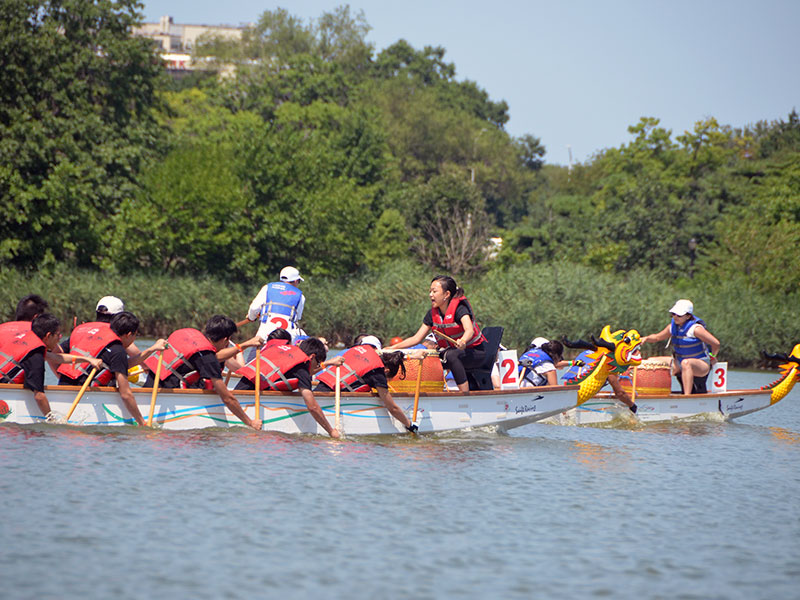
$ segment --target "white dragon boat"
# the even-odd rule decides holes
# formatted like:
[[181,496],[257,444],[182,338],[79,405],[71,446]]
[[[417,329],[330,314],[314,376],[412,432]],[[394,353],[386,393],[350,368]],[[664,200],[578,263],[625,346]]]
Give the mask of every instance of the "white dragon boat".
[[[578,404],[579,385],[521,390],[475,391],[466,394],[446,392],[420,394],[418,402],[418,423],[420,432],[442,432],[468,428],[491,427],[504,431],[556,415]],[[158,391],[152,424],[160,429],[181,430],[217,427],[243,426],[240,420],[229,412],[214,391],[167,389]],[[125,409],[115,388],[103,387],[88,388],[68,421],[62,416],[67,414],[80,388],[76,386],[47,386],[45,390],[53,413],[49,422],[73,425],[92,426],[135,425],[135,421]],[[377,397],[369,393],[342,393],[340,401],[341,428],[346,435],[372,435],[406,433],[404,427],[390,416]],[[260,404],[264,430],[293,434],[326,434],[309,413],[299,393],[261,392]],[[21,424],[42,423],[48,421],[41,415],[31,392],[19,385],[0,383],[0,422]],[[132,390],[141,414],[148,420],[152,390],[147,387]],[[315,393],[318,402],[332,425],[335,417],[335,398],[333,393]],[[250,417],[255,413],[255,391],[235,391],[234,395]],[[413,411],[415,394],[399,393],[392,396],[409,417]]]
[[[426,433],[488,427],[505,431],[558,415],[587,401],[601,388],[614,363],[622,368],[641,362],[638,332],[633,343],[627,337],[616,344],[608,344],[598,352],[616,355],[608,360],[599,360],[580,384],[519,389],[460,392],[428,391],[418,393],[393,392],[392,397],[411,419],[416,411],[419,432]],[[215,391],[166,389],[158,391],[153,410],[153,425],[161,429],[181,430],[217,427],[243,426],[242,422],[228,411]],[[116,389],[107,387],[88,387],[70,417],[66,419],[80,390],[78,386],[46,386],[45,390],[52,412],[50,421],[71,425],[94,426],[134,426],[135,422],[124,407]],[[376,435],[405,433],[404,427],[390,416],[378,398],[374,394],[342,392],[340,400],[340,429],[347,435]],[[293,434],[326,434],[309,413],[300,394],[270,391],[260,393],[260,414],[264,430]],[[48,421],[40,413],[31,391],[17,384],[0,384],[0,422],[23,424],[42,423]],[[149,420],[152,388],[132,388],[134,398],[145,420]],[[335,417],[335,393],[314,393],[320,405],[332,425]],[[234,395],[248,415],[255,415],[255,391],[234,391]]]
[[646,393],[635,393],[637,409],[635,414],[609,393],[601,393],[579,406],[548,419],[546,423],[562,425],[633,425],[691,420],[728,421],[768,408],[786,397],[800,377],[800,344],[796,344],[791,354],[764,354],[769,359],[782,360],[780,377],[774,382],[759,389],[743,389],[712,393],[685,395],[671,392],[658,394]]

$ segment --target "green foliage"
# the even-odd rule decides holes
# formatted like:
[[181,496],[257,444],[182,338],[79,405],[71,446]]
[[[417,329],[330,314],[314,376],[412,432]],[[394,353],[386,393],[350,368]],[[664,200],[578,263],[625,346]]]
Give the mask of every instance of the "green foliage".
[[0,4],[0,69],[3,81],[0,91],[0,213],[0,258],[16,265],[29,266],[71,259],[82,265],[92,265],[101,247],[106,219],[114,215],[122,200],[136,193],[138,188],[137,175],[158,150],[158,131],[150,110],[157,105],[155,86],[163,74],[148,41],[129,36],[129,29],[139,19],[135,0],[112,2],[7,0]]
[[372,270],[377,270],[395,261],[407,259],[410,254],[407,225],[401,212],[393,208],[388,208],[383,212],[369,235],[368,242],[364,249],[365,261],[367,267]]
[[242,243],[242,235],[251,226],[244,214],[250,199],[236,173],[234,156],[229,148],[206,142],[180,145],[147,174],[143,182],[144,191],[134,198],[124,201],[114,220],[108,239],[108,263],[123,272],[151,268],[167,274],[180,274],[205,272],[224,277],[242,279],[250,274],[258,258],[253,249]]

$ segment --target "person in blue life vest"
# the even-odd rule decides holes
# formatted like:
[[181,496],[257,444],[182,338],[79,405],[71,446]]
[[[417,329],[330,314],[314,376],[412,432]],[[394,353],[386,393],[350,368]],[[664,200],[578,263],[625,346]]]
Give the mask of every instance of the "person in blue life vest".
[[262,287],[251,303],[246,317],[250,321],[261,321],[256,336],[266,339],[269,333],[278,328],[286,329],[294,338],[303,333],[298,324],[302,316],[305,304],[305,297],[299,287],[300,282],[305,280],[300,276],[298,269],[292,266],[286,266],[281,271],[279,277],[280,281],[269,283]]
[[387,350],[408,348],[422,342],[430,332],[438,332],[456,341],[453,343],[441,335],[437,335],[437,343],[442,353],[443,366],[451,371],[459,391],[466,393],[469,389],[467,372],[481,367],[486,358],[487,346],[486,339],[476,324],[472,309],[462,290],[451,277],[439,275],[432,280],[429,291],[429,297],[432,305],[423,318],[423,323],[414,335],[388,347]]
[[[45,365],[45,355],[56,352],[62,334],[59,320],[54,315],[44,312],[35,315],[31,321],[21,320],[0,324],[0,383],[19,383],[33,392],[34,398],[43,417],[48,418],[52,412],[44,390]],[[99,367],[101,363],[100,359],[77,357],[59,354],[58,359],[62,364],[70,360],[86,362]],[[28,316],[23,312],[17,311],[17,316]]]
[[[145,422],[139,410],[132,392],[128,378],[129,359],[126,349],[135,339],[138,334],[139,320],[132,312],[123,311],[114,315],[109,323],[95,321],[82,324],[73,329],[69,339],[69,353],[102,359],[102,368],[93,379],[92,384],[103,386],[116,386],[123,404],[139,426],[145,426]],[[81,386],[89,376],[89,366],[82,364],[77,365],[73,363],[60,365],[57,371],[59,375],[58,385]],[[140,358],[144,359],[165,347],[166,340],[161,339],[149,348],[141,353]]]
[[[271,340],[268,335],[266,344],[260,350],[260,373],[256,372],[255,357],[235,373],[242,377],[234,389],[239,390],[254,390],[257,380],[263,390],[299,391],[309,412],[316,422],[333,438],[341,437],[339,432],[330,424],[314,396],[312,389],[312,376],[321,370],[327,356],[327,348],[320,339],[312,337],[302,340],[296,347],[285,340],[279,340],[275,335]],[[285,333],[276,331],[272,332],[285,337]]]
[[[222,378],[222,365],[229,361],[232,365],[240,366],[235,357],[245,348],[256,347],[262,343],[262,339],[256,336],[240,344],[234,343],[230,339],[239,330],[233,320],[223,315],[214,315],[207,322],[203,332],[193,328],[183,328],[171,333],[167,340],[168,347],[163,352],[159,386],[164,388],[205,389],[215,391],[228,409],[244,424],[257,430],[262,428],[262,420],[248,417],[237,399],[225,384]],[[145,361],[149,371],[144,387],[153,387],[155,379],[154,374],[158,369],[158,357],[152,356]]]
[[[374,388],[388,412],[410,432],[415,433],[419,427],[413,424],[400,407],[396,404],[389,391],[388,380],[396,375],[401,368],[405,376],[404,358],[402,352],[381,352],[382,348],[380,340],[373,335],[358,335],[354,341],[354,345],[343,354],[343,363],[340,368],[340,387],[343,391],[356,392],[368,392]],[[336,379],[336,367],[328,367],[317,375],[319,383],[314,391],[322,392],[335,391]]]
[[652,343],[671,340],[673,351],[672,373],[681,383],[684,395],[706,392],[705,379],[716,359],[721,343],[707,330],[705,322],[694,314],[693,303],[687,299],[680,299],[670,308],[671,322],[660,332],[641,337],[642,343]]
[[550,341],[543,338],[535,338],[529,347],[519,358],[519,365],[520,387],[528,387],[551,386],[558,384],[558,377],[557,368],[563,365],[563,346],[558,340]]

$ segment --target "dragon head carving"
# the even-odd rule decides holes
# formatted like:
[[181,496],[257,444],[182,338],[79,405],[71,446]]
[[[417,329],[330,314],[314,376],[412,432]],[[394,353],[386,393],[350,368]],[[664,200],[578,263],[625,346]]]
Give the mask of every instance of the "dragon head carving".
[[593,350],[586,357],[592,360],[586,373],[575,380],[580,387],[578,395],[579,405],[592,397],[603,387],[609,374],[614,373],[622,373],[630,366],[637,366],[642,362],[641,351],[641,336],[636,329],[611,331],[610,326],[606,325],[601,332],[599,339],[591,335],[591,342],[581,340],[573,341],[563,338],[564,345],[571,348],[579,348]]
[[775,404],[787,395],[792,389],[794,385],[800,378],[800,344],[796,344],[790,354],[770,354],[763,352],[764,357],[771,360],[786,361],[778,367],[781,369],[781,377],[770,385],[764,386],[761,389],[771,389],[772,393],[770,403]]

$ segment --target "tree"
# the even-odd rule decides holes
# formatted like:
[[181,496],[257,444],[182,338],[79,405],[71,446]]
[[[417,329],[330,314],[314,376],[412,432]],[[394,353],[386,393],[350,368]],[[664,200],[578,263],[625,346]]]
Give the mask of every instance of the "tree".
[[202,141],[185,142],[178,146],[144,176],[144,189],[135,197],[125,200],[107,235],[108,251],[107,266],[126,272],[141,269],[173,274],[209,273],[223,278],[240,280],[251,276],[257,265],[258,253],[243,240],[252,225],[246,218],[245,210],[250,199],[235,171],[235,157],[229,146]]
[[431,178],[429,182],[417,186],[413,193],[419,197],[416,208],[416,231],[412,238],[412,246],[421,260],[435,268],[442,268],[454,274],[470,273],[484,267],[483,261],[488,253],[490,219],[485,210],[485,202],[474,185],[457,171],[451,170]]
[[107,219],[114,215],[122,200],[137,193],[139,173],[160,150],[160,134],[151,113],[158,102],[154,91],[163,72],[148,40],[130,36],[130,28],[140,20],[136,0],[109,2],[77,0],[6,0],[0,4],[0,173],[0,258],[22,267],[72,258],[80,265],[91,265],[99,254]]

